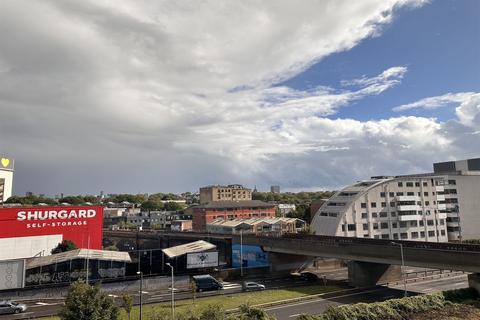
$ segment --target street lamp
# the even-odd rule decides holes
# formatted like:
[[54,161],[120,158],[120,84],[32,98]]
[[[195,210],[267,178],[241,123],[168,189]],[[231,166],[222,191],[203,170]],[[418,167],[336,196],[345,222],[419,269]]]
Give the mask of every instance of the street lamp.
[[172,320],[175,320],[175,311],[174,294],[174,270],[173,266],[169,263],[166,263],[166,265],[170,267],[171,271],[171,304]]
[[139,319],[142,320],[142,303],[143,285],[143,272],[139,271],[137,271],[137,273],[140,277],[140,292],[139,297],[140,301],[139,315]]
[[401,243],[391,242],[391,244],[400,246],[401,258],[402,265],[401,266],[401,270],[404,286],[404,297],[407,297],[407,284],[405,272],[404,270],[405,266],[404,255],[403,248],[403,244]]

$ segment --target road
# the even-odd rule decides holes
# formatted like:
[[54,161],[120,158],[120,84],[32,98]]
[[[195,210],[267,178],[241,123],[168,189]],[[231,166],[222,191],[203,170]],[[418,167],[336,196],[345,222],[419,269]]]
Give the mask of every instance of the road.
[[[300,302],[266,308],[264,310],[270,314],[276,316],[278,320],[292,320],[304,313],[313,314],[318,314],[323,312],[331,306],[363,302],[370,303],[368,302],[382,301],[393,298],[398,298],[403,297],[404,293],[403,287],[403,283],[389,286],[381,286],[364,290],[360,292],[347,293],[333,298],[308,300]],[[416,282],[407,284],[407,288],[410,294],[430,293],[439,291],[456,289],[468,287],[467,275],[463,274],[462,275],[438,279],[420,280]]]
[[[382,301],[391,298],[403,296],[403,283],[396,283],[389,286],[352,290],[337,296],[324,299],[317,299],[266,308],[264,309],[271,314],[276,316],[280,320],[289,320],[294,319],[299,315],[303,313],[319,314],[331,306],[364,302]],[[468,287],[467,276],[463,274],[439,279],[410,279],[408,285],[409,292],[416,293],[427,293],[444,290],[448,290]],[[28,309],[26,313],[15,315],[0,316],[0,320],[7,319],[30,319],[36,317],[46,316],[58,313],[62,305],[62,301],[53,301],[44,300],[28,302]],[[299,279],[273,279],[262,281],[269,289],[271,289],[299,286],[305,285],[309,283]],[[169,293],[164,290],[156,292],[143,292],[143,299],[144,303],[152,303],[168,301],[171,297]],[[241,285],[238,283],[227,283],[225,285],[225,289],[220,292],[205,292],[197,293],[197,297],[203,297],[229,293],[237,293],[241,292]],[[176,292],[176,299],[191,299],[191,292]],[[332,274],[338,273],[338,278],[345,270],[334,271],[333,269]],[[138,294],[133,294],[135,301],[138,302]],[[114,296],[117,300],[120,297]]]

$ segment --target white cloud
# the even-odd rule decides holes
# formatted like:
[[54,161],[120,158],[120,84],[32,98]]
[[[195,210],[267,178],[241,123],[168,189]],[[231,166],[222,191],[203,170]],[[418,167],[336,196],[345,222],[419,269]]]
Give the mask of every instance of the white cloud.
[[458,118],[460,123],[467,127],[471,127],[476,129],[480,129],[480,93],[471,96],[462,102],[456,109],[456,114]]
[[465,105],[456,111],[460,120],[455,130],[434,119],[403,117],[364,122],[346,119],[325,119],[353,101],[381,93],[400,83],[407,70],[404,66],[391,67],[380,74],[344,82],[350,88],[319,87],[304,91],[276,85],[280,81],[292,77],[328,55],[351,48],[366,38],[378,34],[391,19],[395,7],[420,4],[424,1],[391,0],[272,2],[243,1],[219,2],[146,1],[120,2],[71,0],[34,2],[16,0],[3,2],[0,17],[0,129],[2,153],[17,157],[16,191],[56,192],[93,192],[103,188],[108,192],[180,191],[211,183],[279,183],[284,187],[298,188],[322,185],[335,187],[384,169],[401,172],[425,167],[447,153],[459,131],[458,126],[477,123],[473,107]]
[[459,93],[448,93],[443,95],[424,98],[415,102],[398,106],[393,108],[393,111],[399,112],[417,108],[428,109],[436,109],[454,103],[459,103],[464,102],[471,98],[471,97],[477,93],[473,92],[461,92]]

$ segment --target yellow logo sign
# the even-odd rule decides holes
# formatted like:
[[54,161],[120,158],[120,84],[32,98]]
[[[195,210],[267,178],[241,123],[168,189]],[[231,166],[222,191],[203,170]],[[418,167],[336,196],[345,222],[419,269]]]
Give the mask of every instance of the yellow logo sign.
[[10,162],[10,160],[6,158],[1,158],[0,163],[1,161],[2,166],[5,168],[9,166]]

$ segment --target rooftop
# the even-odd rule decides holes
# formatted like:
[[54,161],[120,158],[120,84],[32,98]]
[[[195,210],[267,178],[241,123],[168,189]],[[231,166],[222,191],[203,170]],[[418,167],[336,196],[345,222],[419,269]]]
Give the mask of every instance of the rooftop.
[[28,258],[26,264],[26,268],[31,268],[48,265],[50,264],[63,262],[79,258],[84,259],[89,258],[89,259],[110,261],[114,261],[131,262],[130,256],[128,252],[110,251],[103,250],[83,249],[78,249],[51,255],[40,257]]
[[201,240],[185,244],[164,249],[162,249],[162,251],[167,257],[172,258],[183,255],[188,253],[201,252],[209,250],[216,248],[216,246],[208,242]]
[[195,208],[205,209],[216,208],[248,208],[257,207],[270,208],[275,207],[275,204],[272,204],[268,203],[258,200],[244,200],[242,201],[217,201],[206,204],[195,206]]

